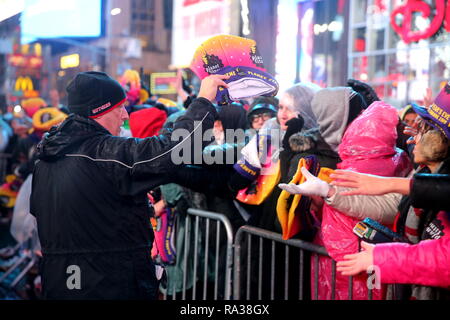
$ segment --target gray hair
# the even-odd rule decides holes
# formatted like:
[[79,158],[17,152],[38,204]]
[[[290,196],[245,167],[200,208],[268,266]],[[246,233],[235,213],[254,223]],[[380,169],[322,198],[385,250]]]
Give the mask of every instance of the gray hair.
[[298,83],[284,92],[293,98],[293,105],[290,109],[298,113],[303,117],[304,121],[304,131],[312,128],[317,127],[317,122],[313,112],[312,111],[311,102],[316,92],[322,88],[317,85],[313,83],[306,82],[302,83]]

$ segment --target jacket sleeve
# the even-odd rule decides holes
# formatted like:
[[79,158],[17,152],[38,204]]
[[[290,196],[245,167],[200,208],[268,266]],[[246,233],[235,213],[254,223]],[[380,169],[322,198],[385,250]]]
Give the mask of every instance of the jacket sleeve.
[[171,177],[171,182],[175,183],[198,192],[206,194],[213,195],[223,198],[234,198],[237,194],[229,186],[230,178],[234,172],[234,169],[230,166],[222,165],[224,166],[212,166],[208,167],[196,166],[183,166],[177,169]]
[[415,174],[412,180],[410,196],[412,201],[412,207],[433,210],[441,210],[450,211],[450,175],[434,174]]
[[[173,129],[165,129],[160,135],[143,139],[122,139],[117,141],[115,145],[119,149],[114,151],[125,160],[115,164],[113,173],[121,193],[134,195],[151,189],[159,185],[169,182],[169,176],[180,167],[187,164],[197,163],[201,161],[203,148],[212,141],[204,139],[205,131],[212,129],[217,113],[211,102],[204,98],[199,98],[193,101],[186,113],[175,122]],[[115,136],[109,139],[116,139]]]
[[363,220],[363,219],[368,217],[379,222],[386,224],[392,224],[394,221],[402,195],[395,193],[391,193],[380,196],[367,196],[363,195],[343,196],[339,193],[350,190],[349,188],[335,187],[337,189],[335,195],[325,199],[325,202],[332,207],[349,216],[354,218]]
[[414,284],[430,286],[450,287],[450,237],[443,237],[436,240],[426,240],[414,245],[399,243],[380,244],[375,246],[374,253],[374,265],[379,268],[380,281],[383,283],[395,283]]

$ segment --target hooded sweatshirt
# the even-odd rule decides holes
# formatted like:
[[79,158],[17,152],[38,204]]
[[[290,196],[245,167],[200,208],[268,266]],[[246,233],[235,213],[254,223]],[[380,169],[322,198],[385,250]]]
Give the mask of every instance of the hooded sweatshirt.
[[323,89],[316,93],[311,103],[312,107],[312,111],[315,117],[322,136],[326,143],[331,147],[333,151],[338,152],[338,147],[342,140],[347,124],[349,113],[349,103],[352,89],[348,87],[337,87],[333,88],[329,88]]

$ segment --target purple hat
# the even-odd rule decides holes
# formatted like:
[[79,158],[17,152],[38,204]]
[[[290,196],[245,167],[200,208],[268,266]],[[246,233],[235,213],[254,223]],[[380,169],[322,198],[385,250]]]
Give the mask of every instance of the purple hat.
[[448,82],[442,89],[438,95],[435,99],[433,104],[428,108],[421,107],[417,105],[413,104],[411,105],[416,112],[420,116],[436,129],[440,130],[449,140],[450,138],[450,82]]

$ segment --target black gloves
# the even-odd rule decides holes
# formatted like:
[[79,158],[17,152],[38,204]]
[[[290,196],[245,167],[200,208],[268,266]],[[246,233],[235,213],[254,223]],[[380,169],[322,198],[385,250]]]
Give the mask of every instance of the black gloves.
[[287,128],[285,135],[282,142],[282,146],[284,150],[290,150],[289,139],[292,135],[301,131],[303,127],[304,123],[303,119],[300,115],[296,118],[290,119],[290,120],[286,122]]

